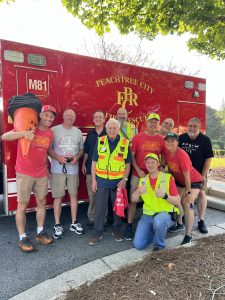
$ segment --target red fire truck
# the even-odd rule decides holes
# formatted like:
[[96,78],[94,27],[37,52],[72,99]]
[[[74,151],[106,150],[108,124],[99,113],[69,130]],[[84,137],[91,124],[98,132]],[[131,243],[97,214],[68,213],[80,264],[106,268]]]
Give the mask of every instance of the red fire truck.
[[[92,114],[97,109],[101,109],[106,112],[107,117],[113,117],[119,107],[125,107],[129,114],[129,120],[142,130],[149,112],[156,112],[160,115],[162,120],[167,117],[173,118],[175,122],[175,130],[180,133],[185,129],[189,118],[196,116],[201,120],[204,130],[206,105],[205,98],[205,90],[206,84],[205,79],[136,66],[58,51],[4,40],[0,40],[0,134],[10,130],[14,127],[8,120],[8,100],[13,96],[31,92],[40,98],[43,104],[52,104],[57,110],[57,115],[54,125],[62,122],[63,111],[67,108],[73,108],[77,115],[76,126],[80,128],[85,137],[87,132],[92,126]],[[0,214],[11,215],[16,209],[17,203],[16,199],[17,193],[16,189],[15,166],[17,142],[2,142],[1,165],[1,183],[3,187],[0,200]],[[87,200],[85,184],[81,184],[79,194],[79,200]],[[32,196],[29,208],[32,211],[35,207],[35,200]],[[50,192],[47,201],[49,207],[53,204]]]

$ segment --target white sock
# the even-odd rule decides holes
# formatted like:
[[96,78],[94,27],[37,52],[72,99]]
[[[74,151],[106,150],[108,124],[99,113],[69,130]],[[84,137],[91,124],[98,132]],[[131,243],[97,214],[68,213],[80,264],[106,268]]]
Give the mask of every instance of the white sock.
[[43,227],[37,227],[37,234],[39,234],[43,229]]
[[26,233],[19,235],[19,239],[20,241],[24,238],[26,237]]

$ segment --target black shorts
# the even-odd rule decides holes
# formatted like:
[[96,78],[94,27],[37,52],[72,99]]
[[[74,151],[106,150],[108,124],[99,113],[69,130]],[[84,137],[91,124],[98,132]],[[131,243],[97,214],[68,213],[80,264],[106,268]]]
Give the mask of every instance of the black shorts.
[[[195,182],[191,183],[191,189],[201,189],[202,188],[203,182]],[[183,188],[186,186],[184,185],[183,185],[176,181],[175,184],[176,182],[177,187]]]

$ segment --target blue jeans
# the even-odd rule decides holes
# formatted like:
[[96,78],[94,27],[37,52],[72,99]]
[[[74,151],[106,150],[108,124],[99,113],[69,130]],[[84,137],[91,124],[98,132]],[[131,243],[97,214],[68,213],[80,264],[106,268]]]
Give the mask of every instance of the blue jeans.
[[146,248],[149,244],[154,243],[152,244],[156,247],[162,248],[160,249],[165,248],[165,239],[168,228],[170,228],[173,224],[170,213],[162,212],[152,216],[151,216],[143,214],[140,220],[139,220],[134,239],[133,243],[135,248],[139,250]]

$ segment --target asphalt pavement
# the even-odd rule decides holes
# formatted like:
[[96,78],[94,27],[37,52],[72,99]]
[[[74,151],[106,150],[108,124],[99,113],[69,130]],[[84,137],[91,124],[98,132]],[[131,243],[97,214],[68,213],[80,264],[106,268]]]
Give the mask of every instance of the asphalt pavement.
[[[15,220],[14,216],[0,218],[0,300],[5,300],[45,281],[65,272],[82,266],[102,258],[107,257],[115,253],[121,252],[133,248],[132,242],[128,241],[120,242],[116,242],[112,236],[110,228],[105,232],[102,240],[99,245],[91,247],[87,243],[93,233],[93,230],[86,230],[83,236],[79,236],[74,233],[69,231],[70,219],[69,207],[64,207],[62,214],[62,223],[64,226],[65,232],[63,240],[56,240],[53,244],[46,246],[40,245],[34,241],[37,251],[33,253],[22,253],[18,247],[18,237],[15,225]],[[225,213],[211,209],[207,209],[207,213],[206,222],[208,226],[216,225],[224,222],[225,217]],[[27,234],[34,240],[36,229],[35,213],[29,213],[27,216]],[[86,224],[88,220],[86,216],[87,204],[80,204],[78,212],[79,220],[82,224]],[[53,233],[53,211],[48,209],[46,219],[46,228],[49,233]],[[179,244],[182,240],[182,235],[178,235]],[[122,227],[125,229],[125,222]],[[195,223],[195,230],[198,224]]]

